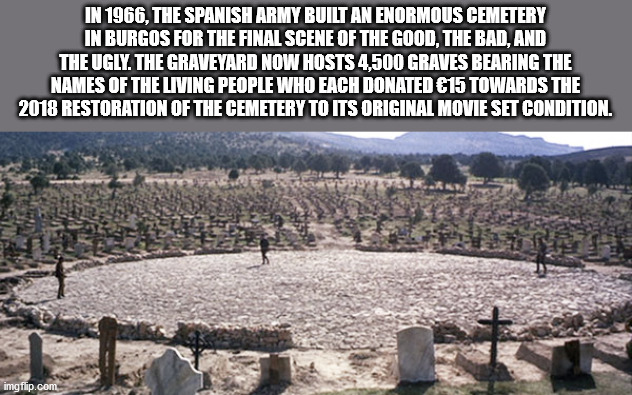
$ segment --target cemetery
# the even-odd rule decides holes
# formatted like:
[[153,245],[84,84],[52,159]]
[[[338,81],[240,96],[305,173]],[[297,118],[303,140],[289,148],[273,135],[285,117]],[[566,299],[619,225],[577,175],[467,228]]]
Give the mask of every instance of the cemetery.
[[[250,393],[316,394],[363,388],[397,389],[402,386],[483,385],[488,388],[508,382],[550,382],[558,386],[575,377],[591,376],[596,390],[605,382],[630,383],[632,363],[624,350],[631,335],[625,331],[632,314],[632,219],[629,195],[618,189],[605,189],[590,193],[583,188],[550,191],[529,201],[514,183],[503,181],[489,185],[472,182],[454,191],[414,184],[406,178],[358,174],[341,179],[253,172],[231,180],[223,172],[202,171],[181,175],[155,174],[136,186],[128,178],[115,185],[103,178],[57,182],[35,193],[28,183],[16,182],[11,189],[17,199],[0,221],[0,339],[9,346],[0,351],[0,379],[7,381],[57,382],[64,391],[137,394]],[[539,237],[547,240],[547,276],[534,274]],[[57,279],[52,275],[58,255],[65,257],[65,297],[57,299]],[[270,240],[270,265],[261,265],[258,240],[264,234]]]

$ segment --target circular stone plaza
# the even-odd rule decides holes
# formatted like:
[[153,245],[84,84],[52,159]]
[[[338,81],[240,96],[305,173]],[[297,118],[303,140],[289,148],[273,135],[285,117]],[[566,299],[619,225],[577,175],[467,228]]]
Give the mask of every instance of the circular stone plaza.
[[395,331],[409,325],[432,325],[439,322],[451,322],[466,331],[473,330],[479,318],[490,318],[493,305],[499,307],[501,318],[513,320],[516,328],[551,322],[555,317],[579,313],[587,317],[601,309],[618,306],[632,300],[632,283],[590,270],[552,266],[546,277],[537,277],[533,262],[476,258],[423,253],[371,253],[349,250],[274,252],[270,254],[271,265],[260,266],[261,256],[254,252],[236,254],[193,256],[113,264],[70,273],[66,280],[66,299],[56,300],[57,281],[54,277],[41,278],[18,292],[24,303],[46,308],[52,313],[93,318],[110,315],[127,320],[145,320],[161,325],[172,335],[178,321],[200,321],[213,325],[247,326],[289,324],[295,344],[300,347],[329,349],[386,347],[395,345]]

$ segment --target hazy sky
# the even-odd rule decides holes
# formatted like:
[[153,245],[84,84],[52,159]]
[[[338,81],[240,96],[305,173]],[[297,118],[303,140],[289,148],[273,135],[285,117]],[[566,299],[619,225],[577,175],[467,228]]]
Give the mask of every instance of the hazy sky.
[[[513,135],[524,135],[532,137],[540,137],[549,142],[582,147],[587,150],[591,149],[618,146],[632,146],[632,132],[501,132]],[[336,133],[350,135],[358,137],[367,138],[371,137],[392,139],[406,132],[333,132]]]

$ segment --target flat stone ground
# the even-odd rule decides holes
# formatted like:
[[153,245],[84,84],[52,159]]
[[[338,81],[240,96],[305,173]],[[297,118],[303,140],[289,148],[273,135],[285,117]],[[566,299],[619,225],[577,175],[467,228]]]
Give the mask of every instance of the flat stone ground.
[[432,325],[436,321],[452,321],[465,330],[474,327],[478,318],[490,318],[493,305],[500,307],[501,318],[512,319],[517,326],[544,322],[568,312],[589,313],[599,308],[617,304],[632,299],[632,283],[588,270],[550,267],[548,277],[540,278],[534,273],[535,263],[418,253],[369,253],[350,250],[334,251],[274,252],[270,253],[271,265],[261,266],[259,253],[195,256],[116,264],[70,273],[66,282],[66,299],[56,300],[57,281],[52,277],[40,279],[19,293],[24,302],[47,308],[52,312],[98,318],[111,313],[122,319],[146,320],[163,325],[171,333],[179,321],[201,320],[210,324],[231,324],[245,326],[290,323],[295,343],[300,347],[334,349],[394,347],[396,331],[412,324]]

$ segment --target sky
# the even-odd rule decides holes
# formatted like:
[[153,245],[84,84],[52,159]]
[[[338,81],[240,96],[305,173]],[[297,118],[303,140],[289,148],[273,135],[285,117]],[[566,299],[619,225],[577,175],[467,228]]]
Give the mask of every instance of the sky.
[[[523,135],[531,137],[540,137],[548,142],[582,147],[586,150],[609,147],[620,146],[632,146],[632,132],[500,132],[513,135]],[[349,135],[364,138],[385,138],[392,139],[406,132],[332,132],[335,133]]]

